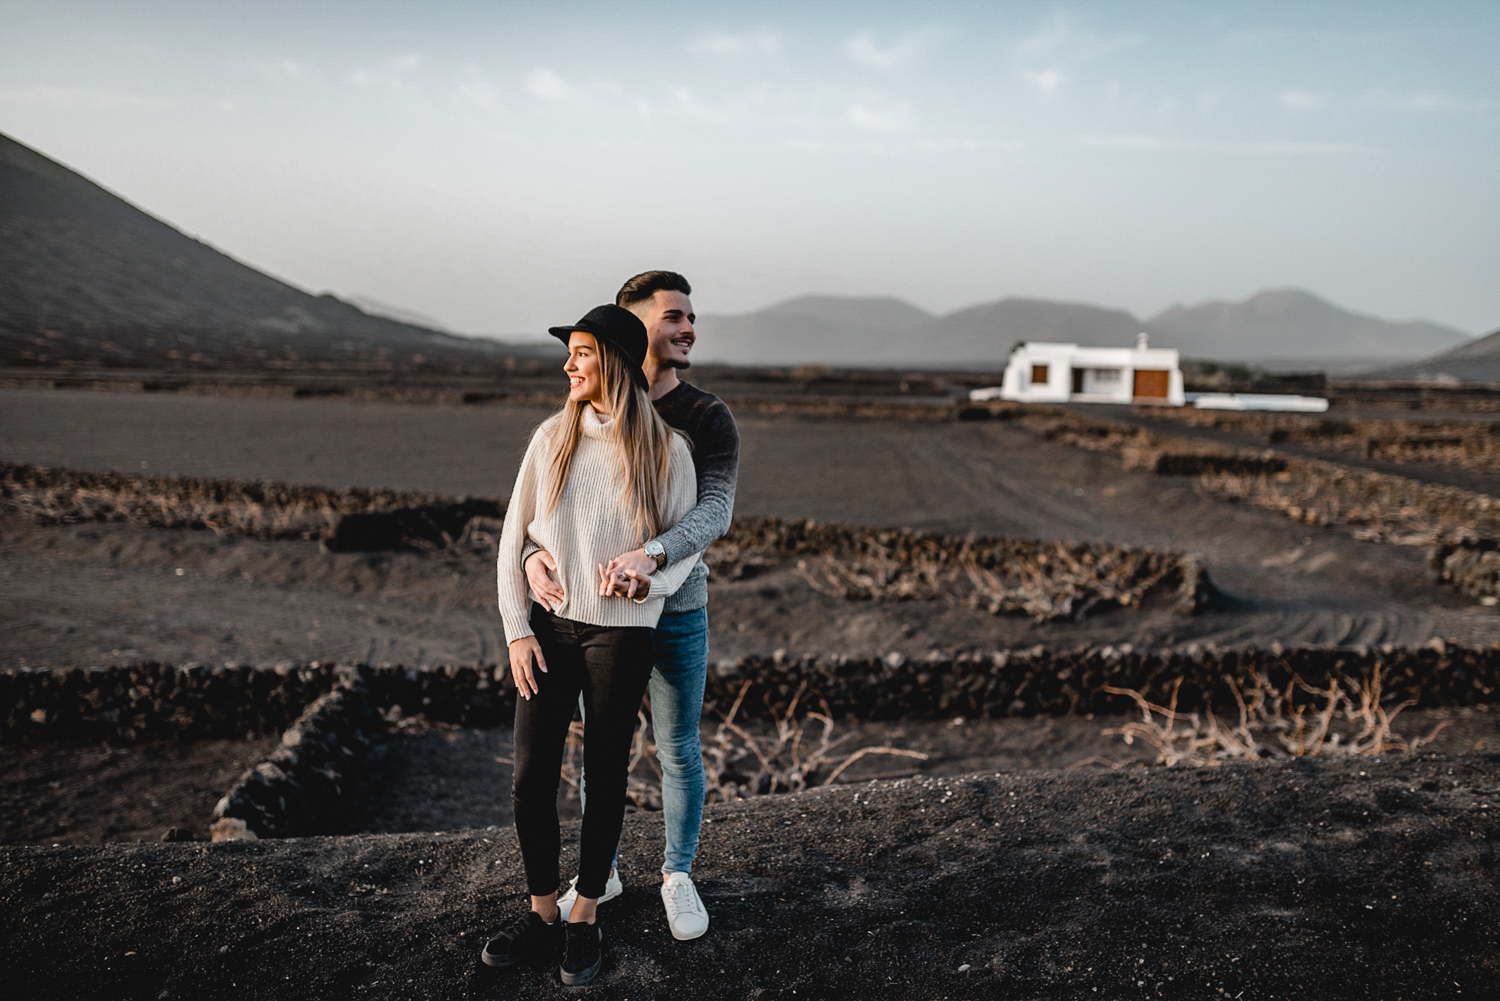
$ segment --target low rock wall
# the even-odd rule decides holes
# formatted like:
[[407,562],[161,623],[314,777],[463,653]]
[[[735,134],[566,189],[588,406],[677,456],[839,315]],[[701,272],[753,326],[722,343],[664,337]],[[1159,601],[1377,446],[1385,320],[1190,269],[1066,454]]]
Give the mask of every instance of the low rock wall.
[[282,735],[281,744],[267,759],[247,771],[215,807],[215,820],[240,819],[259,837],[324,833],[336,828],[350,795],[367,773],[379,718],[364,682],[354,670],[344,670],[332,690],[314,700]]
[[1284,688],[1296,676],[1313,686],[1325,686],[1334,678],[1368,679],[1379,670],[1387,702],[1411,701],[1423,708],[1500,701],[1500,648],[1468,649],[1436,643],[1420,649],[1347,650],[1330,648],[1211,650],[1170,653],[1141,653],[1109,647],[1057,652],[1040,649],[950,655],[936,651],[917,659],[894,653],[883,658],[773,655],[720,663],[711,669],[705,697],[705,714],[726,713],[748,682],[739,715],[757,717],[784,713],[800,689],[803,702],[825,700],[835,715],[864,720],[1125,713],[1135,710],[1132,700],[1102,691],[1105,686],[1136,690],[1165,705],[1179,677],[1178,709],[1229,711],[1236,706],[1231,681],[1244,687],[1255,673]]
[[[705,715],[725,714],[748,682],[740,718],[765,718],[784,712],[800,688],[805,706],[825,702],[837,717],[865,720],[962,716],[970,718],[1128,712],[1130,700],[1101,691],[1105,686],[1134,689],[1163,703],[1180,677],[1179,709],[1192,712],[1209,705],[1220,712],[1235,704],[1230,681],[1243,685],[1255,673],[1282,687],[1297,676],[1315,687],[1338,677],[1365,680],[1379,670],[1386,698],[1426,708],[1500,702],[1500,647],[1464,648],[1435,642],[1423,648],[1342,649],[1332,648],[1197,650],[1163,653],[1108,647],[1059,652],[1043,649],[875,657],[778,653],[711,664],[705,692]],[[262,668],[157,665],[65,670],[19,669],[0,670],[0,744],[49,739],[84,742],[236,737],[284,731],[316,699],[333,690],[343,676],[358,677],[368,703],[379,711],[399,704],[403,713],[478,728],[510,723],[516,691],[506,666],[450,665],[414,668],[386,664],[344,668],[316,663]]]
[[331,665],[318,662],[257,667],[249,664],[177,665],[146,662],[131,665],[64,669],[15,668],[0,670],[0,744],[52,740],[79,743],[123,742],[130,743],[176,739],[241,738],[279,733],[291,724],[309,703],[330,689],[336,679]]

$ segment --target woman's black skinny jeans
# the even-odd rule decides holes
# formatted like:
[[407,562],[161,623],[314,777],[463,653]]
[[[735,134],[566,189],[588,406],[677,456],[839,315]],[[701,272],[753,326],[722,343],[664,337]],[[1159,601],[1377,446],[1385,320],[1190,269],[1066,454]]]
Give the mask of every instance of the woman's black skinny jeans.
[[602,895],[622,827],[630,749],[639,709],[654,663],[653,631],[648,627],[602,627],[559,618],[534,603],[529,620],[543,651],[548,673],[535,672],[539,690],[531,699],[517,698],[515,717],[513,802],[515,822],[530,895],[544,896],[560,889],[560,833],[556,805],[566,734],[582,693],[586,708],[584,768],[588,806],[582,823],[577,893],[593,899]]

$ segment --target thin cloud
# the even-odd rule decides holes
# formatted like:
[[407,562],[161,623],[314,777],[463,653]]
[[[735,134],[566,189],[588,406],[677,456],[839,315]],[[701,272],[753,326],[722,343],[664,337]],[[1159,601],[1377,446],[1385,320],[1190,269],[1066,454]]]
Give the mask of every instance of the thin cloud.
[[160,98],[146,98],[131,94],[87,88],[38,87],[0,90],[0,105],[44,107],[69,111],[108,111],[135,108],[163,108],[171,106],[171,102]]
[[1024,147],[1018,143],[1004,144],[972,139],[869,140],[849,141],[837,141],[822,139],[793,138],[785,141],[785,147],[799,152],[820,155],[833,155],[854,154],[884,156],[956,154],[990,151],[1010,152]]
[[453,101],[460,106],[474,108],[491,114],[501,112],[502,106],[499,90],[477,65],[468,65],[463,68],[453,82]]
[[410,84],[408,77],[422,67],[422,53],[409,53],[389,60],[372,69],[358,69],[350,74],[350,81],[360,87],[383,87],[387,90],[405,90]]
[[1405,109],[1420,111],[1469,113],[1485,111],[1488,106],[1488,101],[1477,99],[1464,99],[1440,92],[1419,92],[1408,95],[1398,102],[1398,106]]
[[266,60],[253,60],[250,65],[264,76],[275,82],[288,82],[302,80],[308,73],[308,69],[304,64],[289,58],[274,58]]
[[[667,107],[668,111],[696,120],[716,124],[725,124],[733,118],[732,114],[723,107],[714,105],[702,100],[688,87],[674,88],[669,92],[670,102]],[[649,115],[655,110],[648,105],[642,113]]]
[[745,34],[735,35],[717,31],[701,36],[688,45],[688,51],[695,56],[736,56],[747,55],[774,56],[780,53],[782,45],[780,37],[775,31],[760,30]]
[[596,80],[585,82],[571,82],[549,67],[538,67],[523,77],[523,86],[527,93],[548,103],[595,110],[610,109],[613,114],[624,106],[641,118],[652,118],[659,109],[656,104],[644,97],[630,92],[618,84],[610,81]]
[[1137,135],[1114,135],[1110,136],[1086,136],[1079,139],[1081,145],[1102,148],[1244,154],[1362,154],[1376,152],[1376,147],[1359,144],[1331,142],[1302,142],[1279,140],[1248,142],[1218,142]]
[[1288,90],[1279,95],[1279,101],[1285,107],[1296,110],[1314,110],[1322,107],[1327,103],[1327,99],[1322,95],[1310,92],[1298,90]]
[[1362,106],[1382,110],[1407,111],[1423,113],[1481,114],[1487,111],[1491,102],[1485,99],[1460,97],[1443,91],[1419,91],[1400,93],[1381,89],[1365,92],[1358,101]]
[[1022,70],[1022,76],[1030,88],[1046,97],[1052,97],[1057,93],[1066,80],[1066,75],[1056,68],[1044,70]]
[[930,30],[910,34],[888,45],[881,45],[872,31],[864,31],[845,41],[843,48],[847,57],[860,65],[879,70],[890,70],[911,63],[929,47],[932,38]]
[[584,97],[584,91],[566,81],[552,69],[543,67],[531,71],[524,79],[523,84],[526,91],[534,96],[544,100],[556,103],[573,103]]
[[1016,61],[1026,64],[1051,64],[1067,66],[1078,66],[1095,60],[1110,53],[1139,44],[1142,39],[1140,35],[1133,33],[1120,33],[1101,35],[1086,28],[1080,20],[1070,15],[1056,14],[1034,32],[1018,41],[1013,48]]
[[1019,64],[1021,77],[1030,91],[1044,98],[1054,98],[1081,67],[1108,54],[1140,43],[1140,36],[1129,33],[1102,35],[1087,29],[1077,18],[1064,14],[1056,14],[1034,32],[1018,41],[1013,48],[1014,60]]
[[876,106],[873,101],[851,104],[846,111],[846,120],[856,128],[865,131],[879,133],[898,133],[908,130],[912,125],[912,104],[906,101],[898,101]]
[[349,79],[356,85],[367,88],[382,88],[392,90],[403,90],[409,86],[408,76],[421,67],[424,57],[419,53],[410,53],[393,58],[374,68],[358,68],[351,72]]

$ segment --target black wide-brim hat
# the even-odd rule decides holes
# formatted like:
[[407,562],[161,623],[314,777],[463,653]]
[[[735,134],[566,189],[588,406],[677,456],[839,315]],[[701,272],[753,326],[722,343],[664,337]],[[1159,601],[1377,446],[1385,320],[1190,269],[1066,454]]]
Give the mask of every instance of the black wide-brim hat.
[[549,328],[549,333],[567,345],[573,332],[585,332],[606,343],[629,361],[628,368],[633,379],[640,388],[649,390],[649,383],[643,370],[648,344],[647,330],[641,319],[629,310],[612,303],[595,307],[574,325]]

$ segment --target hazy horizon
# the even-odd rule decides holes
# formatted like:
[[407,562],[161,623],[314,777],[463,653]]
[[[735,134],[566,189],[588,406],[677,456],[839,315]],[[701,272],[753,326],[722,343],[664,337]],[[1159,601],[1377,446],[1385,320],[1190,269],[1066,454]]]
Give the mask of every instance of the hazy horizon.
[[1500,5],[1135,4],[884,7],[804,5],[512,8],[478,4],[254,4],[205,9],[193,4],[65,2],[39,6],[0,0],[0,129],[226,253],[304,289],[384,304],[456,332],[525,340],[607,298],[628,274],[655,266],[689,274],[699,314],[741,315],[804,294],[895,296],[934,314],[1013,296],[1098,304],[1148,318],[1177,303],[1244,299],[1265,288],[1300,287],[1351,311],[1393,320],[1424,319],[1476,334],[1500,327],[1500,76],[1489,50],[1500,33]]

